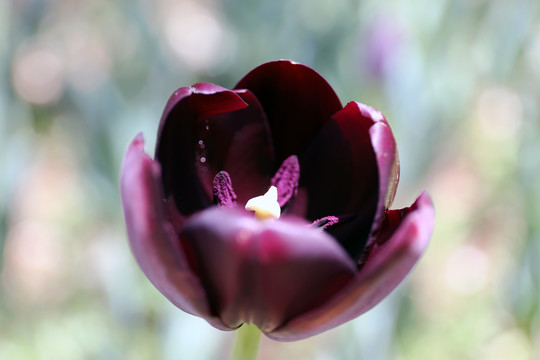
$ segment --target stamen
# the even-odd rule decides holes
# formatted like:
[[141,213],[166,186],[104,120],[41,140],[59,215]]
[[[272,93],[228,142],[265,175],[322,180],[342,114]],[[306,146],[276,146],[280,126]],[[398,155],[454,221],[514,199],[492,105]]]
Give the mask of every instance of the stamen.
[[297,194],[300,172],[300,168],[297,156],[293,155],[286,158],[271,181],[271,185],[276,187],[278,196],[277,201],[282,208],[291,198]]
[[220,207],[236,207],[236,195],[232,187],[232,183],[229,174],[225,171],[220,171],[215,177],[213,181],[213,188],[214,202]]
[[311,225],[312,227],[317,228],[323,229],[323,230],[330,226],[337,224],[339,222],[339,218],[335,216],[328,216],[314,221]]
[[340,217],[332,216],[328,216],[315,220],[310,226],[314,228],[319,228],[325,230],[329,227],[334,225],[339,224],[343,225],[356,218],[358,214],[346,214],[342,215],[338,216]]
[[275,219],[279,218],[281,213],[281,209],[279,204],[277,200],[278,198],[278,192],[276,186],[271,186],[267,192],[263,195],[255,197],[251,199],[246,203],[245,208],[246,210],[255,212],[255,216],[260,219],[274,218]]

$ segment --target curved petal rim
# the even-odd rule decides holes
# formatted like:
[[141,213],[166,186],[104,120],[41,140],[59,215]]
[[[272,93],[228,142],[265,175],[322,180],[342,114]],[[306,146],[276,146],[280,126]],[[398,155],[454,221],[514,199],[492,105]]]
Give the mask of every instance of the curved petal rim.
[[285,217],[275,221],[262,221],[254,218],[252,214],[240,209],[227,209],[214,207],[201,212],[189,219],[180,235],[183,247],[192,255],[192,263],[212,301],[211,306],[215,308],[223,322],[231,328],[236,328],[245,322],[256,324],[264,333],[270,333],[289,319],[317,307],[336,291],[348,284],[355,277],[356,265],[334,239],[324,232],[310,228],[306,222],[295,217]]
[[133,141],[127,151],[121,171],[121,194],[128,236],[133,254],[143,272],[157,289],[176,306],[188,313],[204,318],[215,327],[225,330],[230,330],[221,321],[210,312],[206,293],[199,280],[191,271],[179,246],[177,238],[172,225],[167,218],[167,210],[161,185],[159,165],[147,156],[144,152],[144,140],[140,133]]
[[234,89],[248,89],[257,97],[266,113],[271,130],[276,152],[276,160],[278,164],[291,155],[300,155],[321,127],[337,112],[342,108],[341,102],[328,82],[316,71],[305,65],[286,60],[279,60],[260,65],[251,71],[240,80]]
[[230,175],[240,202],[246,201],[267,189],[274,166],[274,151],[270,137],[270,132],[264,112],[256,98],[248,91],[232,91],[212,84],[200,83],[188,88],[181,88],[172,95],[163,114],[159,130],[155,156],[156,160],[161,166],[165,196],[172,196],[180,213],[187,216],[213,205],[213,179],[218,172],[226,170]]
[[[343,289],[321,307],[309,313],[301,315],[268,335],[272,340],[289,341],[304,339],[335,327],[359,316],[372,308],[388,295],[402,281],[422,255],[429,242],[434,222],[434,211],[432,203],[428,195],[424,191],[410,208],[399,210],[390,210],[398,214],[406,214],[403,218],[399,217],[400,223],[391,234],[389,239],[380,245],[376,244],[372,250],[366,262],[350,285]],[[391,232],[397,224],[392,224]]]

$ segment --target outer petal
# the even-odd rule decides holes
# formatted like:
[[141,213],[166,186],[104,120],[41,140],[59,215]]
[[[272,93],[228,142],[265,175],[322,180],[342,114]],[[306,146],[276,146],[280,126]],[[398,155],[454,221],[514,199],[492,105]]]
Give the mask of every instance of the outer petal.
[[433,229],[434,213],[432,204],[427,193],[422,193],[410,209],[392,210],[391,220],[381,232],[391,237],[381,245],[375,245],[365,264],[361,269],[355,279],[321,307],[294,319],[284,326],[268,335],[275,340],[289,341],[296,340],[312,336],[337,326],[358,316],[369,310],[389,294],[405,277],[425,250]]
[[268,118],[273,138],[278,164],[291,155],[298,155],[302,153],[322,125],[331,118],[331,116],[342,108],[339,99],[327,81],[312,69],[304,65],[285,60],[281,60],[264,64],[251,71],[236,85],[235,89],[248,89],[255,95],[260,102]]
[[[392,131],[383,115],[378,111],[369,106],[355,102],[358,110],[363,116],[372,120],[373,124],[369,130],[371,141],[376,157],[378,167],[379,185],[379,193],[377,206],[373,224],[371,230],[371,234],[376,233],[383,222],[386,210],[390,207],[394,199],[399,181],[399,158],[396,143]],[[372,245],[374,238],[373,236],[367,243],[368,247]]]
[[240,202],[266,190],[274,167],[273,151],[268,126],[263,112],[255,97],[245,92],[235,92],[210,84],[197,84],[190,88],[181,88],[173,94],[166,107],[161,121],[156,148],[156,158],[162,166],[165,194],[173,197],[180,212],[185,216],[212,205],[212,184],[214,176],[222,169],[230,174]]
[[283,218],[273,221],[261,221],[254,218],[252,214],[236,209],[211,208],[200,213],[191,218],[181,234],[181,240],[184,247],[192,255],[190,261],[202,280],[212,302],[212,306],[227,326],[235,328],[246,322],[255,324],[265,333],[270,332],[293,317],[317,307],[352,279],[356,271],[356,265],[337,243],[323,231],[310,229],[307,223],[296,218],[289,219]]
[[342,222],[327,229],[340,241],[352,257],[359,258],[369,235],[377,207],[379,184],[377,160],[370,136],[370,128],[374,123],[371,117],[361,112],[357,103],[351,102],[343,109],[333,116],[333,119],[325,124],[300,159],[301,178],[300,187],[307,191],[308,207],[307,218],[312,221],[329,215],[336,216],[351,214],[357,215],[346,222]]
[[[142,135],[138,135],[128,149],[122,169],[121,178],[121,193],[128,235],[133,253],[139,265],[153,285],[175,305],[185,311],[204,318],[214,326],[223,329],[227,329],[210,311],[205,291],[200,282],[187,265],[186,259],[177,244],[177,240],[171,224],[167,219],[167,212],[162,192],[159,165],[144,154]],[[174,221],[180,221],[177,217]]]

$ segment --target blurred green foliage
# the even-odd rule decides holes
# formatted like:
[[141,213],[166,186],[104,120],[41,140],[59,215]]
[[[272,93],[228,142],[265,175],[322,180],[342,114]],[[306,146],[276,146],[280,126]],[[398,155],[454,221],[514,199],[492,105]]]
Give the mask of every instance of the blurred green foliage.
[[448,0],[378,1],[330,0],[253,1],[229,0],[88,1],[76,0],[10,0],[0,2],[0,318],[0,359],[213,359],[230,350],[234,334],[221,332],[173,307],[156,291],[137,268],[127,245],[118,191],[118,175],[124,151],[136,133],[144,132],[147,151],[152,154],[158,122],[167,97],[177,88],[204,81],[232,87],[247,71],[266,61],[285,57],[314,67],[333,85],[344,103],[353,99],[373,106],[384,112],[395,132],[401,158],[402,178],[395,207],[407,206],[424,187],[432,194],[437,210],[436,232],[427,252],[404,286],[368,314],[339,328],[307,340],[286,344],[262,340],[260,359],[531,359],[540,357],[539,293],[540,281],[540,116],[540,3],[535,0]]

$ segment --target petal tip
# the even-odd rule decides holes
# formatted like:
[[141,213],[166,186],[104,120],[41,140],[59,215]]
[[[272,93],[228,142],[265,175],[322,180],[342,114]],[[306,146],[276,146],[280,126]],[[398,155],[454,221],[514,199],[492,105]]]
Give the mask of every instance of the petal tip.
[[[408,233],[407,240],[402,244],[406,247],[406,252],[418,260],[425,251],[431,239],[434,225],[434,209],[433,204],[429,195],[426,191],[422,191],[422,192],[410,208],[410,213],[403,218],[403,222],[410,216],[415,218],[406,222],[408,229],[404,231]],[[399,226],[397,230],[399,232]]]
[[373,124],[381,122],[386,123],[387,123],[387,121],[384,115],[378,110],[368,105],[355,101],[351,101],[347,103],[345,107],[353,106],[357,107],[362,115],[372,120]]
[[136,147],[141,148],[139,147],[144,147],[144,137],[142,132],[138,132],[132,141],[130,145],[130,147]]

